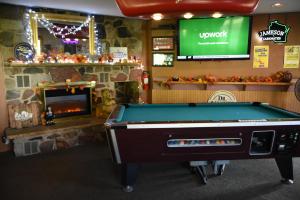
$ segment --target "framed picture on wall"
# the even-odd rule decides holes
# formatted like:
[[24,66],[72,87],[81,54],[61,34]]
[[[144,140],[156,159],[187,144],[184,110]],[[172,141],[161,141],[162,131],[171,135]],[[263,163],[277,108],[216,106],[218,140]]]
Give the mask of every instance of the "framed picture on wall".
[[152,56],[153,54],[152,58],[153,62],[153,66],[168,67],[172,67],[174,62],[174,53],[153,53]]
[[152,49],[153,51],[168,50],[174,50],[174,38],[172,37],[153,37],[152,40]]

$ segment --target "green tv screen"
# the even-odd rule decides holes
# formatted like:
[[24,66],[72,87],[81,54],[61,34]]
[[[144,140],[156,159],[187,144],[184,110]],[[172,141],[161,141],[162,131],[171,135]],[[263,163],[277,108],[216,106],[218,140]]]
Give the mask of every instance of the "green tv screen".
[[211,18],[183,19],[179,19],[178,23],[179,38],[178,45],[177,60],[189,60],[222,59],[250,59],[250,38],[251,18],[248,16],[233,16],[235,17]]

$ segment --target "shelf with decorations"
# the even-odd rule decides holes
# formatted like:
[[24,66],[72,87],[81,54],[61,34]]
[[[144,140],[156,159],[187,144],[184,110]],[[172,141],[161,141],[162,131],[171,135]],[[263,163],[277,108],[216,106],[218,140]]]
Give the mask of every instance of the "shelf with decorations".
[[210,75],[194,77],[182,77],[160,78],[156,78],[153,82],[154,89],[164,89],[191,90],[195,89],[210,90],[224,89],[231,90],[265,90],[286,91],[293,85],[292,78],[292,73],[285,71],[286,72],[280,71],[270,76],[249,76],[245,77],[233,76],[226,78],[218,78],[214,76]]
[[38,83],[38,88],[42,89],[47,88],[65,87],[80,87],[78,88],[84,87],[88,87],[92,88],[95,87],[96,83],[96,81],[81,81],[71,82],[71,80],[69,79],[67,79],[66,82],[53,83],[51,82],[44,82]]
[[288,86],[292,85],[292,83],[280,82],[205,82],[187,81],[167,81],[163,83],[170,84],[192,84],[209,85],[261,85],[278,86]]
[[129,56],[129,58],[125,58],[119,59],[115,58],[114,55],[107,54],[97,55],[89,55],[91,56],[80,54],[75,54],[71,55],[66,53],[62,53],[53,55],[48,55],[43,53],[36,56],[31,60],[21,59],[16,56],[16,58],[8,58],[4,64],[5,67],[58,67],[81,66],[136,66],[141,65],[142,61],[141,59],[134,56]]
[[33,60],[19,60],[16,58],[8,58],[4,65],[6,67],[62,67],[83,66],[87,66],[85,67],[92,66],[138,66],[142,63],[141,59],[135,57],[137,56],[132,56],[127,59],[116,59],[111,55],[106,55],[106,54],[89,56],[78,54],[73,55],[63,54],[58,54],[49,56],[45,55],[36,56]]
[[4,63],[5,68],[6,67],[63,67],[82,66],[86,66],[84,67],[93,66],[131,66],[133,67],[141,65],[139,64],[141,63],[133,62],[126,62],[108,63],[20,63],[15,62],[11,63],[8,62]]

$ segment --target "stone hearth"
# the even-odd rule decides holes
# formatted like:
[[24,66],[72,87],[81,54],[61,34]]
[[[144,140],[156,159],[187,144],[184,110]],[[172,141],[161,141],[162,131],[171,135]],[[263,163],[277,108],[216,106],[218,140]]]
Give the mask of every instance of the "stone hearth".
[[83,144],[90,142],[94,142],[103,140],[105,130],[103,124],[105,119],[101,119],[91,116],[78,116],[74,117],[70,117],[57,119],[55,120],[56,124],[51,126],[42,126],[42,125],[34,127],[19,129],[6,129],[5,134],[7,139],[13,142],[13,146],[14,150],[16,156],[23,156],[54,151],[55,150],[64,149]]

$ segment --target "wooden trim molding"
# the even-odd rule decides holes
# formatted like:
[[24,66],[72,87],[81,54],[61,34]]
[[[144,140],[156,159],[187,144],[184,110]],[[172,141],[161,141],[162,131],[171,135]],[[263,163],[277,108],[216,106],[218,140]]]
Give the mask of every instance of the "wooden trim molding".
[[[265,102],[271,105],[286,109],[290,111],[300,113],[300,102],[295,98],[294,92],[280,91],[231,91],[235,96],[238,102]],[[211,90],[152,90],[152,103],[196,103],[207,102],[209,98],[215,91]]]
[[[5,89],[4,76],[4,67],[3,58],[1,54],[0,55],[0,111],[1,109],[0,116],[0,137],[1,137],[3,132],[6,127],[8,127],[8,116],[7,109]],[[10,147],[9,146],[4,144],[0,141],[0,152],[8,151]],[[3,52],[2,48],[0,46],[0,52]]]

